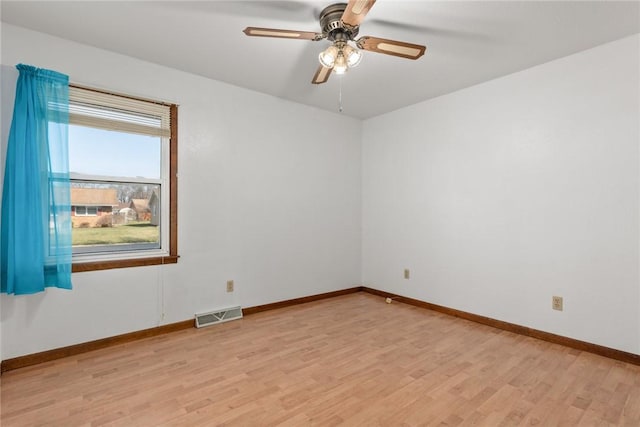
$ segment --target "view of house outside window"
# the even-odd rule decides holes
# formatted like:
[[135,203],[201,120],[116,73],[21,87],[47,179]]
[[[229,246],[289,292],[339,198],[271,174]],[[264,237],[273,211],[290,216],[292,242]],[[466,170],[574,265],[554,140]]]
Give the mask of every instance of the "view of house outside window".
[[75,253],[82,253],[121,250],[156,249],[160,247],[159,217],[160,203],[160,186],[155,184],[107,183],[83,182],[72,181],[71,196],[72,241]]

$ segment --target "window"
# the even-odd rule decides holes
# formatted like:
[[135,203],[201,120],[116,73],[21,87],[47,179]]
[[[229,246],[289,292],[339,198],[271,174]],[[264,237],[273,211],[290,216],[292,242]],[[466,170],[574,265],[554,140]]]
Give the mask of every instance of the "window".
[[73,272],[177,262],[177,106],[163,103],[138,99],[75,86],[71,86],[69,92],[69,166],[71,183]]
[[75,216],[97,216],[98,214],[97,207],[85,206],[73,206],[72,209],[75,214]]

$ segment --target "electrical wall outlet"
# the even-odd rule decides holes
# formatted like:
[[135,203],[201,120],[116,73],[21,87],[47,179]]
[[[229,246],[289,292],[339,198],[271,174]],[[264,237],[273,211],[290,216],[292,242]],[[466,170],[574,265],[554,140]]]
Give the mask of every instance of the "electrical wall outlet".
[[408,269],[404,269],[404,279],[410,279],[410,270]]
[[560,311],[563,311],[563,298],[559,296],[553,296],[552,299],[552,309]]
[[228,280],[226,283],[226,291],[229,292],[233,292],[234,290],[234,281],[232,280]]

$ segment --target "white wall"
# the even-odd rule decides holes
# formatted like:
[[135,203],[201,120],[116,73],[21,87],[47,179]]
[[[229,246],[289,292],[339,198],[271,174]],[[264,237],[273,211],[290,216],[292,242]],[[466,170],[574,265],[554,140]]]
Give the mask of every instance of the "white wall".
[[[363,281],[367,285],[414,298],[635,353],[640,353],[639,232],[640,36],[636,35],[505,77],[365,121],[363,129]],[[564,296],[564,312],[551,311],[551,295]],[[403,268],[411,269],[411,280],[402,279]]]
[[[360,284],[361,204],[361,122],[359,121],[196,76],[5,24],[2,25],[2,65],[11,66],[22,62],[67,73],[73,82],[144,97],[179,103],[179,264],[73,274],[73,291],[50,289],[34,296],[1,296],[2,359],[9,358],[188,319],[196,312],[237,304],[247,307],[351,287]],[[226,294],[225,281],[235,279],[236,293]],[[2,92],[3,107],[12,106],[13,98]]]

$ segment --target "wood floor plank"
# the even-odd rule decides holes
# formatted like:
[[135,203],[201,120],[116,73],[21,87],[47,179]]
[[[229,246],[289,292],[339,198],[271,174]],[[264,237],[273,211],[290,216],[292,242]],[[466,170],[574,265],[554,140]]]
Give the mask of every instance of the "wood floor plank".
[[183,330],[7,372],[0,383],[0,422],[2,426],[150,426],[384,426],[445,425],[449,426],[602,425],[640,426],[640,367],[401,303],[385,304],[383,298],[365,293],[357,293],[251,315],[236,321],[200,329]]

